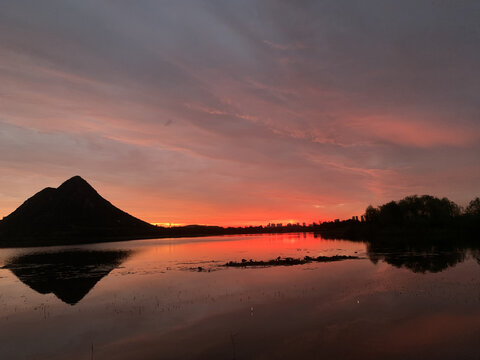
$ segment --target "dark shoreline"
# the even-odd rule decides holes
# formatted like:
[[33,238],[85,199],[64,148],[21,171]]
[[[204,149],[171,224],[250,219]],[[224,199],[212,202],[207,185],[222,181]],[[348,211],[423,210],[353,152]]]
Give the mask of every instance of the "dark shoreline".
[[159,227],[147,233],[109,236],[103,234],[114,233],[118,234],[119,229],[105,229],[99,234],[92,233],[72,234],[54,234],[47,236],[14,237],[0,238],[0,248],[41,247],[69,245],[77,245],[99,243],[169,238],[191,238],[212,236],[239,235],[280,234],[291,233],[313,233],[325,239],[338,239],[369,242],[383,241],[388,238],[391,243],[409,243],[413,241],[417,243],[425,242],[429,243],[433,242],[459,244],[466,242],[470,244],[475,243],[480,245],[480,241],[476,225],[462,226],[464,224],[455,224],[455,226],[429,227],[378,227],[368,223],[351,220],[326,223],[318,225],[299,226],[295,225],[274,228],[268,227],[232,227],[226,228],[215,226],[192,225],[181,227],[167,228]]
[[245,235],[268,234],[291,233],[304,233],[317,232],[317,226],[287,226],[275,228],[259,227],[254,227],[226,228],[214,226],[190,225],[190,226],[170,228],[160,228],[146,234],[140,234],[112,236],[99,236],[94,234],[70,235],[57,235],[33,237],[15,237],[4,239],[0,239],[0,248],[41,247],[69,245],[77,245],[112,242],[169,238],[179,238],[200,237],[230,235]]

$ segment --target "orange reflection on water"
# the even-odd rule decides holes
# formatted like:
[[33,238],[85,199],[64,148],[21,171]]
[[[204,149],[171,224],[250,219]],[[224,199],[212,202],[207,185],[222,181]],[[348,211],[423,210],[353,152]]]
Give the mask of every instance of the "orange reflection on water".
[[[236,358],[285,358],[368,359],[377,358],[402,359],[465,359],[478,357],[478,330],[480,326],[480,314],[478,310],[479,268],[477,261],[469,257],[438,272],[418,273],[407,267],[398,268],[381,259],[374,262],[365,257],[365,244],[345,241],[325,240],[310,234],[288,234],[145,240],[42,249],[8,249],[0,253],[0,263],[17,263],[16,273],[4,268],[0,270],[0,325],[0,343],[0,358],[77,359],[91,358],[94,343],[94,358],[117,359],[199,358],[218,359],[232,358],[232,337],[235,344]],[[57,270],[50,255],[41,256],[46,263],[19,261],[29,253],[66,251],[66,247],[83,258],[81,251],[129,253],[114,270],[105,275],[109,261],[101,256],[94,267],[89,261],[79,275],[80,280],[90,273],[94,281],[76,304],[65,303],[65,293],[71,291],[76,283],[75,274],[64,266]],[[281,256],[289,256],[351,254],[356,252],[363,259],[293,266],[250,268],[225,268],[222,264],[231,260],[250,259],[266,260]],[[49,282],[49,293],[36,285],[45,281],[45,274],[61,282]],[[399,252],[398,257],[408,260],[408,252]],[[198,265],[213,271],[196,271]]]
[[[269,234],[215,237],[179,239],[161,239],[136,243],[145,249],[138,254],[142,260],[147,262],[174,263],[206,263],[210,262],[223,263],[230,261],[240,261],[241,259],[270,260],[279,257],[285,257],[302,258],[307,255],[312,256],[356,255],[365,253],[365,244],[339,240],[326,240],[315,236],[311,233],[288,233],[286,234]],[[148,247],[142,246],[148,244]]]

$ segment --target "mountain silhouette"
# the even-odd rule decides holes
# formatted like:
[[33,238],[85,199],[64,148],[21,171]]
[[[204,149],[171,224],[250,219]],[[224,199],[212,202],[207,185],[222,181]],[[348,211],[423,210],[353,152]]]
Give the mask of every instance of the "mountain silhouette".
[[66,181],[57,188],[45,188],[27,200],[18,208],[0,222],[0,245],[27,245],[64,244],[105,240],[117,240],[147,237],[159,230],[154,226],[132,216],[116,207],[97,193],[94,188],[78,175]]
[[47,294],[52,293],[65,303],[75,305],[95,286],[97,282],[107,275],[131,255],[131,251],[123,250],[96,251],[76,250],[47,253],[34,253],[13,257],[7,260],[3,268],[8,269],[25,284],[40,294]]

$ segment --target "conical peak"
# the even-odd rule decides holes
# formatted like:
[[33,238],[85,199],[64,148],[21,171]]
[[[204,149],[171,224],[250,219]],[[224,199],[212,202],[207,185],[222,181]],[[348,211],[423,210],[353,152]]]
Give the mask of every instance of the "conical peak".
[[82,176],[76,175],[65,181],[62,185],[69,184],[88,184],[88,182],[81,177]]
[[47,188],[36,194],[27,200],[17,209],[2,220],[0,225],[0,245],[3,237],[10,241],[18,239],[33,244],[50,243],[60,238],[68,244],[69,239],[88,239],[94,237],[98,239],[102,239],[129,236],[135,237],[144,234],[149,234],[156,230],[154,226],[140,220],[117,208],[104,198],[80,176],[74,176],[55,189]]
[[93,187],[85,180],[81,177],[77,175],[67,180],[58,187],[58,190],[67,190],[71,189],[78,190],[84,190],[95,191]]

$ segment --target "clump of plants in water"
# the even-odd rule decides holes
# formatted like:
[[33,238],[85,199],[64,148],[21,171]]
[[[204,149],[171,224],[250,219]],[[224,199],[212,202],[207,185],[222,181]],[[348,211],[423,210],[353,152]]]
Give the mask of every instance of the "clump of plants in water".
[[229,267],[243,267],[266,266],[283,266],[300,265],[315,262],[329,262],[345,260],[352,259],[360,259],[356,256],[334,255],[336,256],[322,256],[314,257],[306,256],[303,258],[296,258],[288,257],[284,258],[278,257],[274,259],[266,261],[249,260],[243,259],[239,262],[231,261],[225,264],[224,266]]

